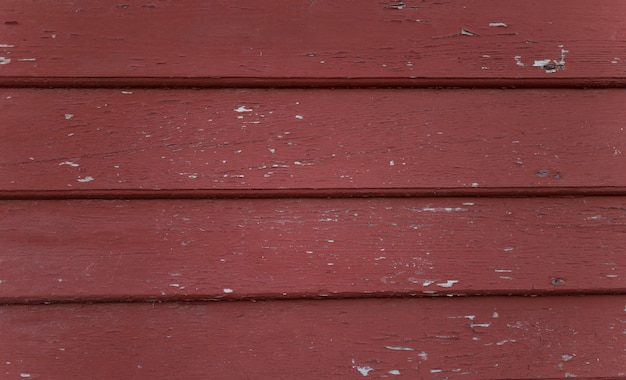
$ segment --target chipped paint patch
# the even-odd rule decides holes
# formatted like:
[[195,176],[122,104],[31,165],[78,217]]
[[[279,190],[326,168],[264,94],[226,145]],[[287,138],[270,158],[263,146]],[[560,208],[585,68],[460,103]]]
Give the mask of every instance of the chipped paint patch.
[[60,163],[59,162],[59,166],[64,165],[68,165],[72,167],[77,167],[80,165],[78,164],[77,164],[71,161],[65,161]]
[[75,116],[72,114],[68,114],[70,113],[64,115],[64,116],[66,120],[72,119]]
[[246,112],[252,112],[252,109],[246,108],[245,106],[241,106],[235,109],[234,110],[234,111],[239,113]]
[[90,176],[85,176],[87,177],[81,178],[80,177],[76,180],[79,182],[84,183],[90,182],[94,180],[94,178]]
[[426,361],[424,360],[428,360],[428,354],[424,351],[421,352],[417,355],[420,359]]
[[394,369],[387,372],[390,374],[393,375],[399,375],[402,373],[398,370]]
[[356,365],[356,363],[355,359],[352,359],[352,368],[356,369],[362,376],[367,377],[369,374],[369,372],[374,371],[374,368],[373,368],[369,366],[360,366]]
[[492,22],[488,24],[490,25],[488,26],[493,27],[507,27],[509,26],[505,23],[501,22]]
[[0,48],[8,48],[15,47],[15,45],[9,44],[0,44]]
[[11,63],[11,59],[3,57],[0,56],[0,65],[3,65]]
[[449,288],[453,286],[455,284],[459,282],[458,280],[448,280],[444,283],[437,283],[436,285],[440,287]]
[[228,288],[224,288],[223,291],[225,293],[233,293],[233,289]]
[[526,66],[521,60],[522,57],[518,55],[514,57],[515,61],[517,66],[524,67]]

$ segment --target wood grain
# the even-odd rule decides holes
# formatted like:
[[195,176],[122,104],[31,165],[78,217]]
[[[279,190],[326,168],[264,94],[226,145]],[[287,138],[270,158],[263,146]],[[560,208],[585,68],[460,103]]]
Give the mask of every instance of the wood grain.
[[617,293],[626,291],[626,197],[586,197],[582,198],[519,198],[313,199],[253,200],[13,201],[0,202],[0,243],[1,247],[0,301],[13,303],[59,301],[210,299],[334,297],[469,294]]
[[533,298],[497,297],[426,299],[395,299],[247,302],[227,302],[192,304],[122,304],[15,306],[0,306],[0,323],[3,333],[0,350],[3,360],[0,372],[5,379],[34,378],[147,379],[160,378],[177,379],[200,378],[237,379],[262,378],[282,379],[359,378],[393,378],[397,375],[412,378],[528,379],[533,378],[621,378],[626,375],[625,352],[626,346],[624,296],[586,296]]
[[481,0],[424,2],[372,1],[273,1],[267,5],[253,0],[150,2],[134,0],[105,3],[95,0],[84,0],[61,4],[19,0],[5,0],[0,14],[1,48],[0,86],[68,86],[137,85],[146,86],[200,86],[407,85],[524,86],[541,85],[582,86],[599,85],[624,86],[626,75],[626,25],[622,22],[626,14],[621,1],[558,0],[522,3],[512,0]]
[[314,190],[325,196],[358,193],[446,194],[541,194],[547,191],[582,193],[594,190],[626,194],[626,134],[624,130],[626,90],[385,90],[381,89],[321,90],[55,90],[3,89],[0,93],[0,111],[4,117],[0,130],[0,193],[1,197],[124,196],[176,196],[175,192],[192,191],[198,196],[261,195],[263,191],[283,191],[282,195]]

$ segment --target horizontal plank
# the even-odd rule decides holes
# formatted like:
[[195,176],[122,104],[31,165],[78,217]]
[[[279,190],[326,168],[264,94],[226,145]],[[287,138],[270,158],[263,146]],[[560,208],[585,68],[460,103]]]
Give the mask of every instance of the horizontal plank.
[[57,301],[140,300],[247,299],[321,297],[362,297],[387,295],[503,294],[592,293],[624,293],[626,288],[626,197],[588,197],[580,198],[444,198],[173,200],[0,201],[0,243],[1,247],[0,301],[15,303]]
[[398,375],[413,378],[529,379],[534,378],[623,378],[626,374],[626,313],[624,296],[588,296],[532,298],[497,297],[426,299],[395,299],[195,303],[191,304],[120,304],[0,306],[0,323],[3,333],[0,348],[2,377],[8,379],[33,378],[75,378],[108,379],[114,378],[169,379],[198,378],[240,379],[259,378],[286,379],[355,378],[392,378]]
[[624,85],[626,77],[626,26],[623,22],[623,6],[620,1],[557,0],[523,4],[514,0],[484,0],[421,2],[377,1],[273,1],[267,4],[251,0],[206,1],[194,0],[149,3],[133,0],[105,4],[96,0],[83,0],[60,4],[18,0],[5,0],[3,4],[0,47],[0,85],[145,85],[273,85],[355,84],[384,85],[479,85],[504,83],[524,85],[565,81],[571,85]]
[[493,191],[523,194],[583,188],[626,193],[626,134],[624,130],[626,90],[371,90],[290,90],[57,90],[3,89],[0,93],[0,112],[4,117],[0,129],[0,196],[6,198],[27,196],[47,191],[81,192],[94,191],[115,196],[143,190],[145,195],[181,190],[214,192],[272,190],[323,190],[358,189],[362,192],[395,189],[405,193],[449,191],[473,195]]

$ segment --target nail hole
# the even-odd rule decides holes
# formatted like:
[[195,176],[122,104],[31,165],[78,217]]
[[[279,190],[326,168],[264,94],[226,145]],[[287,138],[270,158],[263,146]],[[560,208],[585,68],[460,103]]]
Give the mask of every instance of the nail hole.
[[565,285],[565,280],[561,278],[553,277],[551,279],[551,284],[555,286],[561,286]]
[[536,172],[536,176],[543,178],[549,176],[550,172],[549,170],[545,170],[543,169]]

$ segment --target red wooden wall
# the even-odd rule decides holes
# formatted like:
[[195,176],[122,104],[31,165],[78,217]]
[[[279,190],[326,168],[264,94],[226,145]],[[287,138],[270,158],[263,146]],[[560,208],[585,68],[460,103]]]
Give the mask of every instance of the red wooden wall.
[[99,1],[49,2],[5,0],[0,13],[0,379],[128,378],[149,379],[435,378],[626,378],[626,23],[626,3],[617,0],[524,2],[510,0],[376,1]]

